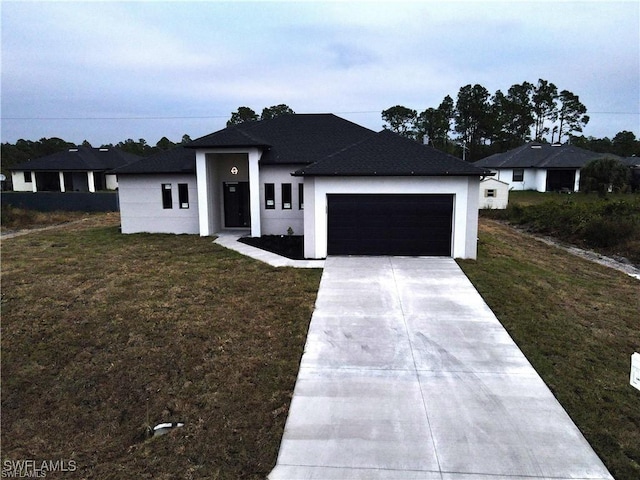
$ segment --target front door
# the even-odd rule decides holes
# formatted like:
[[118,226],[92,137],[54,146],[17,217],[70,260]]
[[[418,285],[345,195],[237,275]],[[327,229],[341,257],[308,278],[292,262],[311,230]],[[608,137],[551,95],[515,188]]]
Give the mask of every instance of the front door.
[[250,227],[250,211],[249,188],[249,182],[224,182],[224,206],[225,228],[236,227]]

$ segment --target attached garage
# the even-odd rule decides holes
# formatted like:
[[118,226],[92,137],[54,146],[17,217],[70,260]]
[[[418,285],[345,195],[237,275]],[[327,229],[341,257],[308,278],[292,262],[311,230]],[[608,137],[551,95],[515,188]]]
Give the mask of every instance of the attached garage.
[[459,258],[476,258],[477,248],[478,205],[480,178],[490,173],[433,148],[395,134],[386,129],[374,136],[297,171],[292,175],[304,177],[304,252],[306,258],[323,258],[329,255],[388,255],[411,256],[445,256]]
[[451,256],[452,252],[453,195],[447,194],[332,194],[327,196],[327,249],[329,255],[395,255],[418,256]]

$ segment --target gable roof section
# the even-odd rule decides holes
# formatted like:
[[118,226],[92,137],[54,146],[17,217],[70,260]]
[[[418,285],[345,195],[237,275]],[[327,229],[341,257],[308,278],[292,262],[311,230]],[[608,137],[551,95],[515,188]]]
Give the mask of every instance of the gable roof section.
[[606,157],[619,158],[614,155],[597,153],[570,145],[554,145],[531,142],[503,153],[495,154],[475,162],[474,165],[487,168],[580,168],[590,161],[596,159]]
[[162,151],[148,157],[115,169],[113,173],[122,174],[164,173],[195,173],[195,150],[188,149],[183,146],[179,146],[166,151]]
[[279,116],[268,120],[248,122],[226,128],[195,140],[187,145],[187,148],[217,148],[258,147],[264,150],[260,162],[264,164],[282,165],[291,164],[310,164],[336,151],[359,142],[375,134],[373,131],[332,114],[293,114]]
[[491,173],[486,170],[478,167],[431,147],[401,136],[388,130],[384,130],[356,144],[343,149],[307,167],[294,172],[294,176],[483,176]]
[[12,166],[9,170],[16,171],[106,171],[141,159],[142,157],[128,153],[114,147],[96,148],[82,146],[74,147]]

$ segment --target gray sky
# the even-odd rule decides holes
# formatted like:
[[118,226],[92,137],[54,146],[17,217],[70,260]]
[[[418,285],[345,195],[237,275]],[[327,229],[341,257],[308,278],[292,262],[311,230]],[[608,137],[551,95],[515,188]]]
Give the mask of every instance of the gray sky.
[[163,136],[178,142],[185,133],[195,138],[223,128],[232,111],[245,105],[260,113],[263,107],[286,103],[298,113],[332,112],[374,130],[382,129],[381,110],[400,104],[420,111],[437,106],[447,94],[455,99],[461,86],[478,83],[493,93],[524,81],[535,83],[540,77],[578,95],[592,117],[583,134],[610,138],[623,129],[640,136],[640,1],[617,2],[495,2],[491,1],[459,2],[414,1],[410,2],[238,2],[191,1],[173,2],[2,2],[1,141],[6,142],[56,136],[78,144],[86,139],[94,145],[143,138],[153,145]]

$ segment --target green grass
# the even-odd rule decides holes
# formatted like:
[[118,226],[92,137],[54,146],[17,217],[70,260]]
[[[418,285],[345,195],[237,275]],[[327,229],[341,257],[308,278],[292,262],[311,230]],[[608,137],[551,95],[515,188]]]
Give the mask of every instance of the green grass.
[[640,393],[629,385],[630,357],[634,351],[640,351],[640,282],[624,274],[569,255],[494,221],[483,219],[481,223],[478,261],[459,261],[463,269],[538,372],[549,386],[617,480],[634,480],[640,477]]
[[[549,202],[560,203],[565,203],[569,201],[582,204],[597,203],[604,199],[596,193],[591,193],[587,194],[580,192],[568,193],[546,192],[540,192],[528,190],[526,191],[509,191],[509,204],[516,203],[524,206],[533,205],[537,205]],[[611,193],[604,197],[605,201],[623,201],[635,198],[636,199],[640,198],[640,193],[631,194],[629,193]]]
[[610,194],[603,198],[594,194],[589,195],[581,193],[573,194],[526,192],[511,192],[508,207],[504,210],[485,210],[480,213],[483,217],[505,220],[533,232],[551,236],[579,247],[595,250],[605,255],[624,258],[640,267],[640,194]]
[[[75,460],[79,471],[66,473],[64,478],[154,478],[263,479],[274,466],[320,277],[320,270],[275,269],[215,245],[210,238],[187,235],[120,235],[117,215],[96,215],[81,223],[2,241],[2,460],[53,459]],[[462,267],[598,453],[617,480],[640,479],[640,393],[629,385],[630,354],[640,350],[640,282],[626,275],[574,257],[492,220],[482,219],[478,261],[460,261]],[[159,438],[147,438],[147,427],[163,421],[185,421],[185,427]]]
[[[3,241],[2,298],[2,459],[74,459],[79,467],[74,478],[263,478],[274,466],[321,273],[317,270],[274,269],[213,244],[211,238],[169,235],[120,235],[116,225],[82,225],[30,235]],[[185,427],[162,437],[146,438],[147,427],[166,421],[185,421]]]

